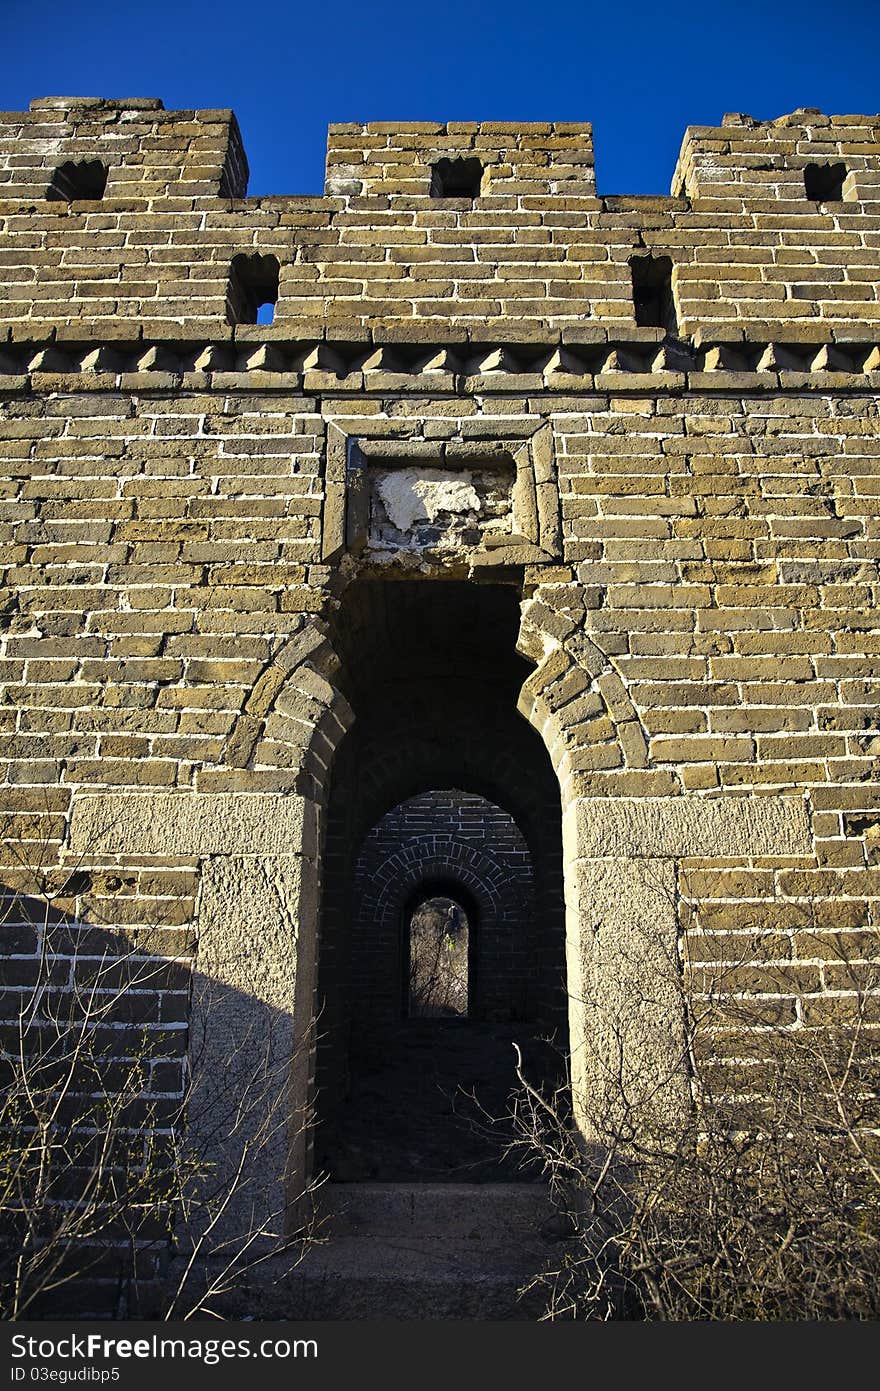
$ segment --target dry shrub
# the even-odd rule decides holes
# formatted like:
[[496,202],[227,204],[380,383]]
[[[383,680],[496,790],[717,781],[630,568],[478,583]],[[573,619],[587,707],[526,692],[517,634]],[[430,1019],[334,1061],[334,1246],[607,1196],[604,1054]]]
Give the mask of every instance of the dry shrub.
[[[174,961],[144,946],[150,930],[140,928],[137,941],[58,911],[58,897],[41,877],[31,875],[27,894],[13,887],[4,894],[3,928],[36,936],[37,954],[9,958],[3,1004],[0,1110],[0,1317],[6,1320],[65,1315],[183,1318],[221,1314],[225,1299],[262,1267],[268,1279],[283,1280],[302,1258],[315,1230],[311,1194],[302,1194],[303,1226],[291,1233],[287,1203],[262,1192],[262,1153],[294,1133],[294,1119],[285,1100],[289,1056],[280,1065],[269,1043],[255,1043],[253,1072],[243,1095],[236,1094],[234,1076],[212,1076],[209,1096],[192,1082],[200,1042],[189,1027],[189,1043],[170,1053],[167,1032],[153,1031],[143,1016],[144,1001],[158,988],[189,988],[189,962]],[[227,1007],[227,994],[218,986],[215,1008]],[[233,1152],[232,1166],[217,1157]]]
[[767,1010],[724,994],[723,971],[698,1020],[691,1016],[690,1049],[697,1039],[720,1039],[734,1032],[752,1054],[742,1065],[748,1088],[735,1097],[696,1077],[691,1115],[664,1120],[622,1107],[619,1095],[599,1108],[580,1098],[590,1144],[568,1124],[565,1096],[543,1097],[520,1072],[521,1089],[516,1101],[517,1149],[530,1156],[538,1152],[569,1233],[558,1260],[536,1282],[546,1294],[547,1319],[781,1321],[880,1318],[880,1120],[875,973],[853,965],[849,1017],[826,1029],[767,1025]]

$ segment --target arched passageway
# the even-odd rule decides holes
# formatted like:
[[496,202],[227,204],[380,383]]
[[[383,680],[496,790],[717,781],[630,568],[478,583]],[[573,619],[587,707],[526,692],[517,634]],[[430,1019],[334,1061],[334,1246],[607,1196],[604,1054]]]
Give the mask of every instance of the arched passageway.
[[[488,1121],[504,1115],[515,1080],[515,1041],[523,1051],[529,1076],[540,1083],[557,1082],[567,1037],[559,789],[541,738],[516,712],[516,700],[529,667],[515,651],[519,593],[514,586],[432,581],[358,581],[347,590],[333,638],[343,662],[342,681],[357,718],[335,761],[327,821],[318,995],[317,1164],[337,1180],[484,1180],[523,1176],[503,1153],[510,1125]],[[433,977],[447,991],[438,1008],[423,1008],[417,997]]]

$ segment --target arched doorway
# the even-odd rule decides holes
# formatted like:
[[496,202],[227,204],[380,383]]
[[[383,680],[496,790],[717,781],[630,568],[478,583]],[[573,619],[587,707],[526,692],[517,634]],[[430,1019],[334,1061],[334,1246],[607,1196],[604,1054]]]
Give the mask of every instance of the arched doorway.
[[[357,718],[334,763],[327,819],[318,994],[317,1167],[338,1180],[488,1181],[523,1176],[504,1149],[511,1136],[508,1099],[516,1083],[514,1042],[521,1048],[530,1080],[554,1085],[560,1081],[567,1040],[559,789],[544,744],[515,708],[528,665],[516,652],[520,596],[513,585],[368,580],[353,584],[345,596],[334,640],[343,662],[342,681]],[[458,1007],[427,1011],[412,1007],[413,924],[417,913],[440,898],[456,920],[454,932],[436,930],[434,943],[458,966]],[[467,948],[455,941],[466,925]]]
[[472,959],[477,938],[477,914],[464,906],[464,895],[456,883],[422,884],[403,914],[404,996],[404,1016],[409,1019],[423,1018],[457,1020],[471,1018],[475,1008],[475,987]]

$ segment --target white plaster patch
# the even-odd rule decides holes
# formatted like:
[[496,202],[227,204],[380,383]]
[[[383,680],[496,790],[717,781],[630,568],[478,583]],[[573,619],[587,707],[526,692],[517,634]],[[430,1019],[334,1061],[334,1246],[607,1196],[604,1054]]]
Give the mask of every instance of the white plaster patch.
[[407,468],[389,472],[377,480],[377,489],[390,522],[400,531],[409,531],[417,520],[435,521],[440,513],[481,513],[481,501],[468,471],[449,472],[440,470]]

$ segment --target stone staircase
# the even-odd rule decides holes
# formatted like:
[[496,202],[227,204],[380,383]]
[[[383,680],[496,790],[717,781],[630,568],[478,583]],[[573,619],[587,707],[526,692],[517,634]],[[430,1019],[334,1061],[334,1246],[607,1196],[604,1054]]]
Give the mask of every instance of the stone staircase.
[[311,1247],[300,1265],[273,1288],[238,1292],[258,1318],[351,1320],[538,1320],[545,1305],[540,1291],[518,1292],[537,1273],[561,1260],[565,1233],[541,1184],[509,1183],[497,1184],[354,1183],[325,1185],[319,1193],[320,1243]]

